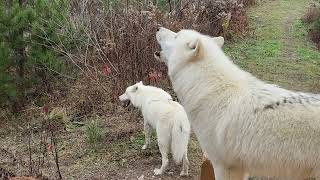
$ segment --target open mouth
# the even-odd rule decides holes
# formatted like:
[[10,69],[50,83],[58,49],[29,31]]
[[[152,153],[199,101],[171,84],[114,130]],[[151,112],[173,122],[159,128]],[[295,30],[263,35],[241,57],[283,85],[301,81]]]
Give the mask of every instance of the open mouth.
[[125,100],[127,101],[123,101],[122,104],[123,107],[126,108],[130,105],[131,101],[129,100]]
[[154,51],[154,56],[159,59],[160,59],[160,51],[156,51],[155,53]]

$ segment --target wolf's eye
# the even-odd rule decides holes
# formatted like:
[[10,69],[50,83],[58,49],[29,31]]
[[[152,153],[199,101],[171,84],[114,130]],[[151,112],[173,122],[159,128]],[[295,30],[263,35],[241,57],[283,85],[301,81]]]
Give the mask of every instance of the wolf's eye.
[[177,39],[178,35],[177,35],[173,38]]
[[138,86],[135,86],[133,90],[133,92],[136,92],[138,90]]

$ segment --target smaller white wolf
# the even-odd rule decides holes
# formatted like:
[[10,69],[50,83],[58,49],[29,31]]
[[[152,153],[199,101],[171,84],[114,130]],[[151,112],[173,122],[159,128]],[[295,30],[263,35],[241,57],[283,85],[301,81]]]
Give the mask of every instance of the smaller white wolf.
[[144,120],[145,143],[141,149],[146,149],[150,142],[152,128],[156,130],[158,144],[162,159],[162,165],[160,169],[155,169],[154,172],[157,176],[165,172],[169,162],[168,159],[168,153],[170,145],[174,161],[178,164],[182,161],[182,170],[180,174],[182,176],[188,175],[188,166],[189,162],[187,156],[187,151],[190,134],[190,124],[188,120],[187,115],[183,107],[177,102],[173,101],[171,96],[165,91],[159,88],[151,86],[145,86],[140,80],[140,82],[128,87],[123,95],[119,96],[120,101],[130,101],[134,106],[139,108],[142,112]]

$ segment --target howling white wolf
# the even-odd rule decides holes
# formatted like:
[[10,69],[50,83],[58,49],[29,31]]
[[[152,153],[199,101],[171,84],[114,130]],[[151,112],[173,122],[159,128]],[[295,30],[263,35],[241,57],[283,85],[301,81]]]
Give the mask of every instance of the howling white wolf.
[[156,34],[157,40],[161,47],[161,52],[155,53],[155,57],[165,62],[168,67],[168,71],[174,90],[186,111],[202,148],[208,155],[214,166],[215,175],[217,180],[232,180],[247,179],[248,175],[266,176],[292,180],[300,180],[310,177],[320,178],[320,95],[290,91],[261,81],[236,66],[224,53],[221,48],[224,42],[222,37],[214,38],[204,35],[192,30],[182,30],[177,33],[165,28],[161,27]]
[[182,176],[188,175],[188,166],[189,162],[187,156],[187,151],[190,132],[190,125],[184,108],[178,103],[172,100],[172,97],[162,89],[151,86],[146,86],[141,82],[140,82],[127,88],[125,93],[118,98],[122,101],[130,101],[134,106],[139,108],[142,112],[144,120],[145,144],[141,149],[146,149],[150,142],[152,128],[156,129],[157,139],[162,158],[162,165],[160,169],[154,169],[154,174],[159,175],[166,171],[168,164],[168,154],[170,145],[174,161],[178,164],[182,161],[182,170],[180,174]]

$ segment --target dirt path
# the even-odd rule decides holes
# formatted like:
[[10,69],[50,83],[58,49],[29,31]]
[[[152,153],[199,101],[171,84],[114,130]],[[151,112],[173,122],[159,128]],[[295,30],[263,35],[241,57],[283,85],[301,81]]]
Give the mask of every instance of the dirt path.
[[284,48],[283,53],[283,58],[289,60],[295,59],[297,58],[297,54],[295,50],[294,43],[294,41],[291,35],[293,33],[294,29],[292,26],[292,25],[294,21],[294,17],[290,15],[286,17],[285,16],[283,24],[284,34],[283,42],[285,50]]

